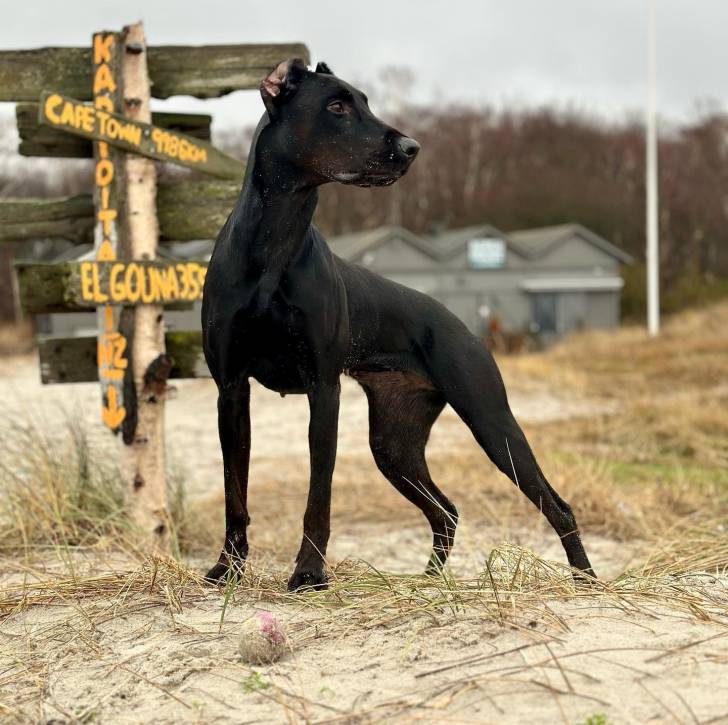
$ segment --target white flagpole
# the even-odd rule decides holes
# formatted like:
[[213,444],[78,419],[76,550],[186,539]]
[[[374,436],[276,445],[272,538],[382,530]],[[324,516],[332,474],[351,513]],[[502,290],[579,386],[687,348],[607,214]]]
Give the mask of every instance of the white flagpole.
[[655,20],[655,0],[648,0],[648,44],[647,92],[646,137],[646,218],[647,240],[646,254],[647,274],[647,311],[648,331],[651,336],[658,335],[660,327],[659,288],[659,254],[658,187],[658,157],[656,107],[656,43]]

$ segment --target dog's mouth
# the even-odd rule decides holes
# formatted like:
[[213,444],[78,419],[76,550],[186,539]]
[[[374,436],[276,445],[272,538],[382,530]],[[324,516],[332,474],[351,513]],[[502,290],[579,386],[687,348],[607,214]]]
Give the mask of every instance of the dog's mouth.
[[376,173],[372,172],[340,172],[333,174],[333,178],[340,183],[362,187],[381,186],[387,186],[392,184],[402,176],[401,172]]

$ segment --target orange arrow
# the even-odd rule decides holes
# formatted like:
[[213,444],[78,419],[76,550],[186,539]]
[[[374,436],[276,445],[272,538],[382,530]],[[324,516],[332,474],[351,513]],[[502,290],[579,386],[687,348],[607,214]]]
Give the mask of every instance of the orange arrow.
[[124,419],[126,414],[125,408],[122,406],[117,407],[117,390],[110,384],[107,389],[107,395],[108,407],[102,405],[102,419],[106,426],[113,430],[119,427],[119,426]]

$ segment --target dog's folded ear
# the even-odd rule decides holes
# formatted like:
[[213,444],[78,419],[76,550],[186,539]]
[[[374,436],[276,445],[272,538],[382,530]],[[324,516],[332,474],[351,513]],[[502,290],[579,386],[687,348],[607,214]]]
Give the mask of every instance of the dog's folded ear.
[[315,69],[315,73],[321,73],[330,75],[334,75],[333,71],[329,67],[325,62],[318,62]]
[[263,101],[272,120],[281,104],[288,100],[295,94],[307,68],[302,59],[294,59],[281,61],[276,67],[260,84],[260,90]]

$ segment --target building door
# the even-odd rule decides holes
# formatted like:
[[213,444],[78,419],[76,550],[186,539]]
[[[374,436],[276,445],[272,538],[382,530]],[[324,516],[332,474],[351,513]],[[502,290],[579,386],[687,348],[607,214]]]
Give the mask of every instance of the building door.
[[532,311],[533,321],[537,327],[538,333],[554,333],[558,331],[557,322],[557,295],[554,293],[535,293],[532,298]]

